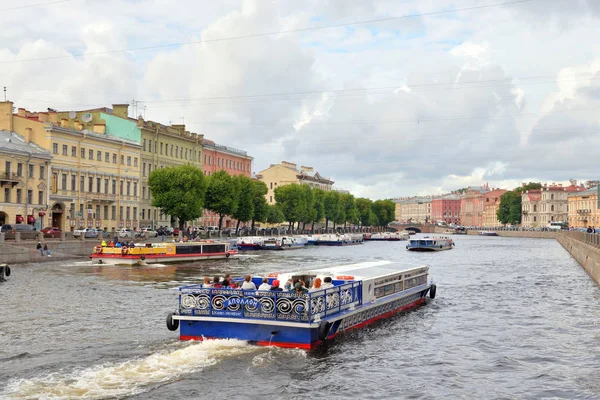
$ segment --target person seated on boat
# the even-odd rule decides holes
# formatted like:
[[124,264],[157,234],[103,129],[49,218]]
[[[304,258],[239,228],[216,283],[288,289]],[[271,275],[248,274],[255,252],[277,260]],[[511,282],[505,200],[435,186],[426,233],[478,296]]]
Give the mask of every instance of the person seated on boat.
[[114,248],[115,245],[113,241],[112,240],[108,243],[108,247]]
[[213,280],[212,288],[221,288],[224,286],[221,283],[220,278],[217,276],[215,276]]
[[301,294],[308,293],[308,289],[299,281],[294,286],[294,287],[296,294]]
[[202,286],[202,288],[211,288],[211,281],[209,277],[207,276],[205,277],[204,278],[204,282]]
[[313,292],[317,291],[322,290],[321,282],[322,284],[322,282],[320,278],[316,278],[314,281],[313,285],[309,290],[309,292]]
[[271,285],[268,284],[268,278],[264,278],[262,279],[262,283],[258,288],[258,290],[269,290],[271,289]]
[[107,247],[107,244],[105,240],[104,239],[101,243],[101,247]]
[[252,282],[251,278],[252,279],[251,275],[247,275],[246,274],[245,279],[241,287],[242,290],[257,290],[256,285]]
[[324,280],[324,282],[321,288],[323,289],[327,289],[335,287],[334,286],[332,282],[332,278],[330,277],[325,277]]
[[222,279],[224,280],[220,282],[220,285],[222,289],[232,289],[235,287],[232,287],[231,283],[229,278],[225,278],[226,279]]
[[271,291],[282,291],[284,290],[280,287],[280,281],[278,280],[274,280],[270,288]]
[[284,289],[287,291],[292,291],[293,289],[293,282],[291,278],[289,279],[288,279],[284,286]]
[[135,245],[134,241],[130,241],[129,243],[129,247],[133,247],[131,248],[135,247]]
[[117,242],[115,246],[115,247],[120,248],[122,247],[121,243],[119,242]]

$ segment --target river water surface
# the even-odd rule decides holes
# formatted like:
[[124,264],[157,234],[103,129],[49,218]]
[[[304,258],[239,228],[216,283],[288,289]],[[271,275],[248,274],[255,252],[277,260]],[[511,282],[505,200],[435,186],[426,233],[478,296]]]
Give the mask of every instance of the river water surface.
[[[0,286],[0,399],[185,399],[278,398],[443,399],[600,399],[600,289],[555,240],[457,236],[454,250],[436,253],[410,253],[405,250],[406,242],[372,242],[359,246],[336,248],[315,247],[294,251],[242,255],[239,259],[171,266],[125,267],[91,266],[90,261],[54,262],[13,267],[11,277]],[[177,286],[200,282],[205,275],[259,273],[369,261],[378,259],[403,262],[409,267],[427,263],[438,286],[436,299],[417,309],[339,337],[327,347],[312,351],[257,347],[238,341],[178,342],[178,333],[166,330],[165,316],[177,306]]]

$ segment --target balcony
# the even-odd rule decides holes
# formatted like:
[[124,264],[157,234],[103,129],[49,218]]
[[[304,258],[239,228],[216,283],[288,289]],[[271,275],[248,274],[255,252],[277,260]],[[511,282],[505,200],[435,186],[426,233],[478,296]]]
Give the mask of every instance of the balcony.
[[10,172],[5,172],[0,172],[0,187],[7,186],[11,186],[9,187],[13,188],[17,185],[22,182],[22,177],[19,177],[16,173]]
[[591,209],[578,209],[577,212],[579,214],[589,214],[591,213]]

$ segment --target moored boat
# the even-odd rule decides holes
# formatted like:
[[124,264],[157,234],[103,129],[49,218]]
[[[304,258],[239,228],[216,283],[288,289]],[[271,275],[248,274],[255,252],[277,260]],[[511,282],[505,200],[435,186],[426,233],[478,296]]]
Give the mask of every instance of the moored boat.
[[261,250],[264,242],[264,237],[241,237],[237,239],[236,246],[237,250],[240,251]]
[[422,238],[410,239],[409,244],[405,247],[410,251],[419,251],[423,252],[428,251],[438,251],[449,250],[453,248],[455,244],[450,238],[446,237],[426,237],[428,236]]
[[479,230],[478,235],[483,236],[498,236],[497,232],[491,231],[480,231]]
[[230,244],[226,242],[200,241],[199,242],[177,243],[166,243],[148,244],[143,246],[125,247],[106,247],[96,246],[91,256],[92,264],[123,265],[131,265],[172,262],[181,262],[214,259],[222,259],[229,258],[236,255],[237,251],[230,249]]
[[[309,349],[346,331],[361,328],[375,321],[392,316],[396,313],[425,303],[427,292],[433,300],[436,293],[436,286],[429,278],[429,268],[425,266],[408,268],[404,265],[387,261],[378,261],[303,271],[273,274],[269,274],[269,284],[276,280],[283,282],[298,279],[309,284],[319,278],[322,282],[331,279],[331,286],[307,293],[280,291],[271,291],[207,288],[197,285],[179,287],[179,306],[177,312],[167,315],[167,327],[171,330],[179,330],[180,340],[196,340],[229,338],[249,341],[256,344]],[[252,281],[257,285],[263,279],[255,276]]]
[[266,250],[287,250],[304,248],[306,245],[306,241],[301,240],[294,237],[282,237],[280,238],[271,238],[265,239],[261,249]]
[[314,243],[314,245],[325,246],[340,246],[355,245],[362,244],[364,240],[362,235],[356,234],[324,234],[319,236]]
[[408,240],[409,234],[401,232],[384,232],[382,233],[366,234],[363,236],[365,241],[399,241]]

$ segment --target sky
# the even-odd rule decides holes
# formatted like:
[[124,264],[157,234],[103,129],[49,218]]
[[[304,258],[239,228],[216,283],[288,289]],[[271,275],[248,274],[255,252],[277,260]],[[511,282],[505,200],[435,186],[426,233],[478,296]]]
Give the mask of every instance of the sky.
[[255,173],[284,160],[313,168],[356,196],[378,199],[443,193],[476,184],[511,189],[523,182],[565,182],[570,179],[599,180],[596,162],[600,155],[600,22],[600,0],[307,0],[301,1],[233,0],[0,0],[0,87],[6,87],[8,100],[32,111],[83,109],[137,102],[130,115],[169,124],[185,123],[187,129],[219,143],[247,151],[254,159]]

